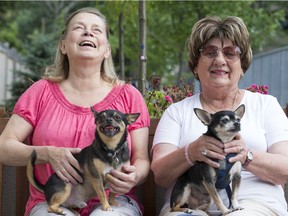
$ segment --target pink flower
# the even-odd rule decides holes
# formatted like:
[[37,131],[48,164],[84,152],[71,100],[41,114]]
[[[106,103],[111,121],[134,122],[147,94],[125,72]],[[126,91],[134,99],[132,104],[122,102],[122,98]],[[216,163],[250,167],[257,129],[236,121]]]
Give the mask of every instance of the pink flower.
[[164,100],[169,101],[167,102],[173,103],[173,100],[171,96],[167,95],[164,97]]
[[257,89],[259,87],[255,84],[252,84],[251,87],[253,89]]
[[250,86],[245,88],[245,89],[250,91],[253,92],[257,92],[263,94],[268,94],[268,89],[270,88],[266,85],[261,85],[261,86],[259,85],[253,84]]

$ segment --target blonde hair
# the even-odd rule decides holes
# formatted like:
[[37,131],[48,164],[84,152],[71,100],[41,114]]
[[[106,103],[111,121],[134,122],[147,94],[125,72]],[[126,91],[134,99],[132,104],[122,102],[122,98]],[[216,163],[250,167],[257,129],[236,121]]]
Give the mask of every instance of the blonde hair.
[[[56,82],[60,82],[68,78],[69,72],[69,61],[67,55],[64,55],[61,51],[61,45],[62,41],[67,35],[67,30],[69,26],[70,22],[74,16],[80,13],[90,13],[94,14],[102,19],[105,24],[106,28],[107,41],[109,38],[109,29],[107,21],[105,17],[101,12],[94,8],[86,7],[87,8],[82,8],[70,14],[66,20],[65,25],[65,29],[64,29],[58,42],[55,58],[54,63],[53,65],[49,66],[45,69],[44,77],[42,78]],[[119,80],[114,68],[113,62],[112,55],[109,55],[109,57],[104,59],[101,66],[101,78],[109,83],[114,84],[118,82]]]
[[207,17],[200,20],[193,26],[191,34],[188,40],[188,44],[189,56],[188,65],[191,71],[195,73],[194,71],[197,66],[200,55],[201,55],[199,49],[203,47],[210,39],[217,38],[223,41],[227,39],[231,40],[233,44],[239,47],[241,51],[240,57],[241,65],[244,73],[246,72],[250,65],[253,56],[252,51],[250,44],[250,38],[249,33],[242,19],[238,17],[234,16],[229,16],[223,19],[223,21],[220,17],[216,17]]

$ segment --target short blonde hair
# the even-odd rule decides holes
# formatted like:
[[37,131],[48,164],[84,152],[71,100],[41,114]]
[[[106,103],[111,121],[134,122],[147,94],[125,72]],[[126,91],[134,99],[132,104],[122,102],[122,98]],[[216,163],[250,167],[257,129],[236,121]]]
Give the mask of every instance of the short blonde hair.
[[[104,15],[98,10],[96,8],[86,7],[87,8],[82,8],[74,12],[67,17],[65,24],[65,28],[63,31],[59,40],[55,57],[54,64],[46,68],[43,78],[49,80],[56,82],[60,82],[68,78],[69,72],[69,63],[67,55],[64,55],[61,51],[61,45],[62,41],[67,35],[67,30],[69,26],[70,22],[74,16],[80,13],[90,13],[94,14],[102,19],[106,27],[106,29],[107,41],[109,38],[109,29],[107,21]],[[108,82],[113,84],[117,82],[118,81],[118,77],[115,71],[113,63],[112,57],[110,54],[109,57],[104,59],[101,66],[101,75],[102,79]]]
[[223,20],[219,17],[214,16],[212,17],[207,17],[200,20],[193,26],[191,34],[188,40],[188,44],[189,56],[188,65],[191,71],[195,73],[194,71],[197,66],[200,56],[201,55],[199,50],[211,39],[218,38],[223,41],[227,39],[231,40],[233,44],[239,47],[241,51],[240,57],[241,65],[244,73],[246,72],[250,65],[253,56],[252,51],[250,44],[250,38],[249,33],[242,19],[238,17],[234,16],[229,16],[223,19]]

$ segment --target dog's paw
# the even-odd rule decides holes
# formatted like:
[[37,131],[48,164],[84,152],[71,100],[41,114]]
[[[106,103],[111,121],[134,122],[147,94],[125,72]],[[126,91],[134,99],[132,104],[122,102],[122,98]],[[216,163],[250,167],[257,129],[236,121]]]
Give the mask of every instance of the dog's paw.
[[79,202],[77,203],[76,204],[77,208],[80,208],[81,209],[87,206],[86,202]]
[[228,210],[230,211],[227,211],[223,213],[222,212],[222,216],[228,215],[228,214],[232,212],[232,210]]
[[54,213],[60,215],[66,215],[66,213],[62,208],[49,206],[47,210],[49,214],[50,213]]
[[106,211],[113,211],[113,210],[110,206],[109,209],[108,207]]
[[184,213],[191,214],[194,212],[190,209],[188,207],[184,212]]
[[104,207],[103,205],[102,210],[107,211],[113,211],[113,210],[110,205],[108,205]]
[[243,210],[244,208],[240,206],[236,206],[238,207],[233,207],[232,211],[235,212],[233,211]]

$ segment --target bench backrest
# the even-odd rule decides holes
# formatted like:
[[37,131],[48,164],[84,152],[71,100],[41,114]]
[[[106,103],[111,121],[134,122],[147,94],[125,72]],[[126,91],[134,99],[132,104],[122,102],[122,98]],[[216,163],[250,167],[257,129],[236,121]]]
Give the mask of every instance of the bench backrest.
[[[25,207],[29,194],[28,183],[26,176],[26,167],[17,167],[7,166],[0,164],[0,215],[4,216],[7,215],[12,216],[10,215],[22,216],[24,215]],[[0,107],[0,135],[5,127],[9,119],[6,115],[5,108]],[[5,205],[5,210],[4,208]]]

